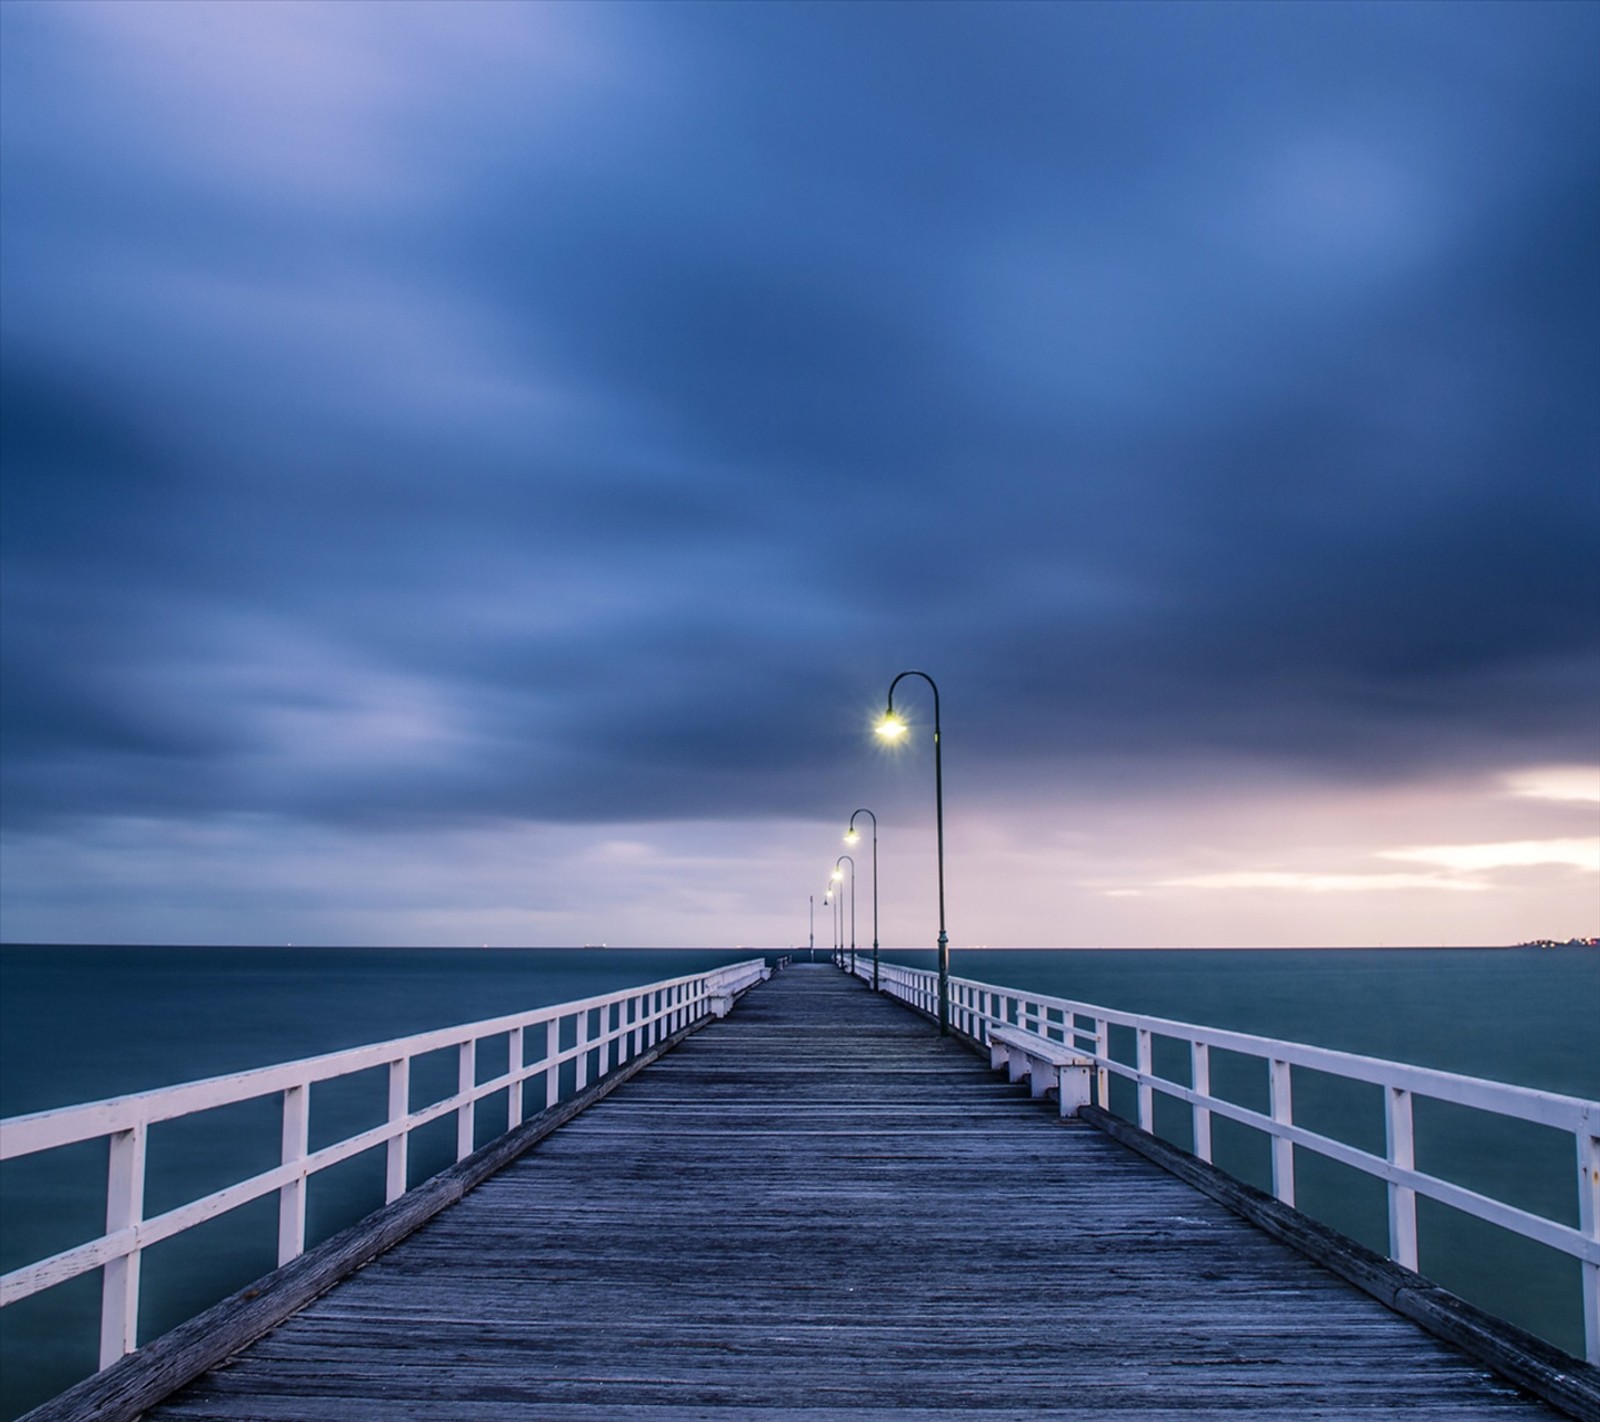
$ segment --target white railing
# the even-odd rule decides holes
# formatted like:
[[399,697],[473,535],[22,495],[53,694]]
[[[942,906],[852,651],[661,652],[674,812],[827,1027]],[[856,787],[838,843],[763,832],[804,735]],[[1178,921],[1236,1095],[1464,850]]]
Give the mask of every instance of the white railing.
[[[386,1199],[390,1204],[407,1192],[410,1135],[434,1120],[455,1114],[457,1161],[474,1153],[476,1104],[495,1093],[506,1093],[508,1133],[524,1120],[524,1083],[542,1075],[547,1109],[559,1102],[563,1065],[572,1062],[575,1093],[599,1078],[709,1014],[725,1012],[731,998],[769,974],[759,958],[713,971],[239,1073],[0,1121],[0,1162],[101,1138],[110,1140],[105,1234],[0,1277],[0,1308],[95,1269],[103,1270],[100,1361],[102,1369],[136,1348],[142,1251],[265,1195],[278,1194],[278,1261],[280,1266],[305,1252],[307,1181],[312,1175],[369,1150],[386,1148]],[[153,1217],[144,1214],[146,1148],[151,1125],[268,1096],[282,1097],[281,1157],[278,1166]],[[385,1123],[314,1150],[309,1149],[310,1087],[386,1065],[388,1072],[388,1105]],[[414,1110],[411,1104],[411,1064],[416,1057],[453,1048],[458,1054],[456,1092]],[[488,1080],[477,1081],[478,1043],[504,1037],[508,1070]],[[524,1062],[528,1042],[529,1029],[544,1029],[540,1055]],[[569,1030],[574,1044],[559,1046]]]
[[[1585,1348],[1588,1361],[1600,1364],[1600,1102],[1326,1049],[1126,1012],[952,976],[948,981],[951,1028],[987,1045],[990,1026],[1013,1025],[1076,1046],[1095,1061],[1096,1104],[1108,1110],[1112,1075],[1135,1083],[1138,1127],[1151,1133],[1156,1093],[1190,1105],[1195,1156],[1211,1163],[1213,1116],[1221,1116],[1264,1132],[1271,1143],[1271,1193],[1286,1205],[1295,1204],[1294,1149],[1299,1146],[1385,1182],[1388,1197],[1389,1257],[1410,1270],[1418,1269],[1417,1198],[1419,1194],[1561,1252],[1581,1264]],[[1468,1189],[1416,1167],[1412,1104],[1417,1096],[1555,1128],[1574,1137],[1579,1224],[1576,1228]],[[1386,1150],[1382,1157],[1294,1123],[1292,1073],[1296,1067],[1383,1088]],[[1260,1059],[1268,1065],[1268,1107],[1265,1113],[1212,1094],[1210,1052],[1214,1049]],[[934,1018],[939,1010],[937,973],[882,962],[880,988]],[[1190,1083],[1154,1074],[1152,1046],[1158,1037],[1188,1044]],[[1113,1025],[1135,1033],[1135,1062],[1127,1064],[1110,1056],[1109,1037]],[[871,981],[871,965],[858,961],[856,975]]]

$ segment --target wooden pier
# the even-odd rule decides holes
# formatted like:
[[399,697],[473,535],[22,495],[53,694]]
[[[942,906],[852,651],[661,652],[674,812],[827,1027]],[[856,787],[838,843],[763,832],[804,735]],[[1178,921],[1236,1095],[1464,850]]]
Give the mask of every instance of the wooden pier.
[[930,1024],[829,968],[796,966],[746,996],[731,1016],[699,1032],[286,1323],[146,1413],[151,1422],[564,1419],[823,1418],[852,1422],[933,1414],[964,1418],[1189,1419],[1515,1419],[1560,1415],[1083,1121],[1063,1121]]

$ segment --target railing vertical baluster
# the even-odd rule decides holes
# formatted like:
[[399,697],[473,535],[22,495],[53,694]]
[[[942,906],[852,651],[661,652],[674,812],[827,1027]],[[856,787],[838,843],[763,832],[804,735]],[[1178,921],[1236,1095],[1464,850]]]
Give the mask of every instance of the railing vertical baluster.
[[545,1080],[547,1109],[558,1104],[560,1096],[560,1069],[558,1064],[561,1017],[557,1014],[550,1017],[545,1024]]
[[[1212,1161],[1212,1114],[1209,1108],[1197,1102],[1192,1106],[1192,1126],[1195,1156],[1206,1163]],[[1191,1076],[1192,1088],[1197,1094],[1209,1096],[1211,1092],[1209,1044],[1191,1040]]]
[[1094,1023],[1094,1053],[1101,1064],[1096,1073],[1097,1080],[1098,1104],[1102,1110],[1110,1110],[1109,1088],[1110,1072],[1105,1063],[1109,1056],[1109,1019],[1097,1016],[1092,1019]]
[[509,1084],[507,1103],[507,1130],[513,1129],[523,1121],[523,1086],[521,1075],[524,1062],[524,1027],[518,1026],[509,1030],[507,1036],[507,1055]]
[[[137,1248],[107,1262],[103,1268],[100,1367],[107,1367],[136,1348],[141,1264],[141,1251]],[[106,1218],[106,1234],[136,1227],[143,1218],[147,1126],[141,1121],[129,1130],[116,1132],[109,1137],[110,1148]]]
[[[408,1128],[388,1140],[386,1154],[386,1203],[391,1203],[404,1194],[407,1188],[409,1133]],[[392,1125],[403,1122],[410,1113],[410,1057],[403,1057],[389,1064],[387,1121]]]
[[[1271,1143],[1272,1184],[1274,1197],[1291,1207],[1295,1202],[1294,1155],[1293,1142],[1274,1132]],[[1270,1062],[1269,1082],[1270,1114],[1274,1124],[1292,1125],[1291,1064],[1286,1061],[1273,1058]]]
[[1138,1097],[1137,1112],[1139,1128],[1147,1132],[1153,1132],[1153,1087],[1148,1079],[1153,1073],[1153,1052],[1152,1035],[1149,1029],[1137,1028],[1136,1066],[1141,1078],[1137,1088]]
[[457,1161],[465,1160],[474,1150],[475,1119],[475,1102],[471,1097],[476,1085],[476,1040],[470,1038],[460,1044],[458,1051],[458,1094],[464,1098],[457,1112]]
[[[1600,1121],[1595,1118],[1591,1108],[1586,1107],[1581,1114],[1576,1133],[1579,1180],[1579,1228],[1589,1240],[1600,1239],[1600,1133]],[[1600,1366],[1600,1263],[1586,1260],[1581,1265],[1586,1361]]]
[[[1416,1202],[1416,1190],[1390,1181],[1387,1188],[1390,1257],[1408,1269],[1417,1270],[1419,1266]],[[1409,1170],[1415,1166],[1412,1092],[1390,1086],[1385,1091],[1386,1158],[1390,1164]]]
[[304,1251],[306,1213],[306,1180],[303,1163],[308,1152],[309,1092],[306,1084],[287,1087],[282,1094],[282,1163],[287,1166],[298,1163],[300,1168],[280,1189],[278,1260],[280,1267],[298,1256]]
[[589,1040],[589,1011],[585,1009],[575,1014],[575,1091],[581,1092],[587,1084],[588,1051],[587,1044]]

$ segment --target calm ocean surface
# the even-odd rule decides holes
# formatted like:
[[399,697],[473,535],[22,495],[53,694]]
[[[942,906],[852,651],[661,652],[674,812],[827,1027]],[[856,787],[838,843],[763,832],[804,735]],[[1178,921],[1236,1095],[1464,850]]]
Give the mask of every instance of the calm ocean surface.
[[[664,979],[756,955],[749,951],[11,947],[0,948],[0,1115],[8,1116],[211,1076]],[[1583,949],[954,951],[953,973],[1114,1007],[1379,1056],[1600,1100],[1600,952]],[[1422,1201],[1423,1270],[1444,1284],[1575,1352],[1581,1348],[1576,1266]],[[1478,1116],[1418,1106],[1418,1163],[1463,1183],[1576,1223],[1570,1141],[1537,1127],[1485,1131]],[[149,1336],[271,1268],[276,1206],[268,1199],[148,1252],[142,1336]],[[0,1418],[11,1418],[93,1368],[99,1283],[91,1275],[0,1313]],[[103,1224],[105,1150],[100,1146],[59,1153],[70,1161],[9,1163],[0,1174],[0,1271],[96,1235]],[[148,1209],[162,1209],[270,1164],[277,1145],[276,1111],[240,1107],[198,1139],[152,1139]],[[1301,1151],[1297,1173],[1301,1207],[1382,1250],[1387,1226],[1381,1186]],[[1371,1103],[1296,1081],[1296,1119],[1382,1153],[1382,1124]],[[341,1165],[311,1209],[313,1243],[382,1201],[381,1160]],[[1218,1120],[1217,1161],[1260,1186],[1267,1182],[1267,1148],[1253,1134]],[[1266,1086],[1244,1070],[1217,1090],[1253,1105]],[[1187,1111],[1158,1112],[1157,1131],[1187,1146]],[[931,968],[932,952],[888,952],[885,959]],[[441,1121],[440,1164],[448,1158],[451,1122]]]

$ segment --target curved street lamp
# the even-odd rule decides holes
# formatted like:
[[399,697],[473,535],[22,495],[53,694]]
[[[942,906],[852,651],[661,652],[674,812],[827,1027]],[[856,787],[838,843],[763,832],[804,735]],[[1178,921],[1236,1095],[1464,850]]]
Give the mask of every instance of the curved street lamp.
[[854,976],[855,970],[856,939],[855,926],[856,884],[855,863],[851,855],[842,855],[835,861],[834,878],[842,881],[842,872],[838,866],[848,862],[850,866],[850,954],[849,972]]
[[927,682],[933,694],[934,708],[934,730],[936,825],[939,918],[938,953],[939,1019],[940,1035],[949,1035],[949,952],[945,921],[944,854],[942,820],[942,775],[939,695],[937,685],[927,673],[915,670],[906,670],[897,675],[890,684],[885,715],[875,728],[878,735],[892,741],[905,734],[908,728],[904,720],[895,715],[893,697],[895,688],[907,675],[920,677]]
[[863,808],[852,813],[844,838],[852,846],[860,840],[860,833],[854,828],[857,815],[867,815],[872,821],[873,913],[873,991],[879,991],[878,863],[877,858],[877,818],[872,810]]

